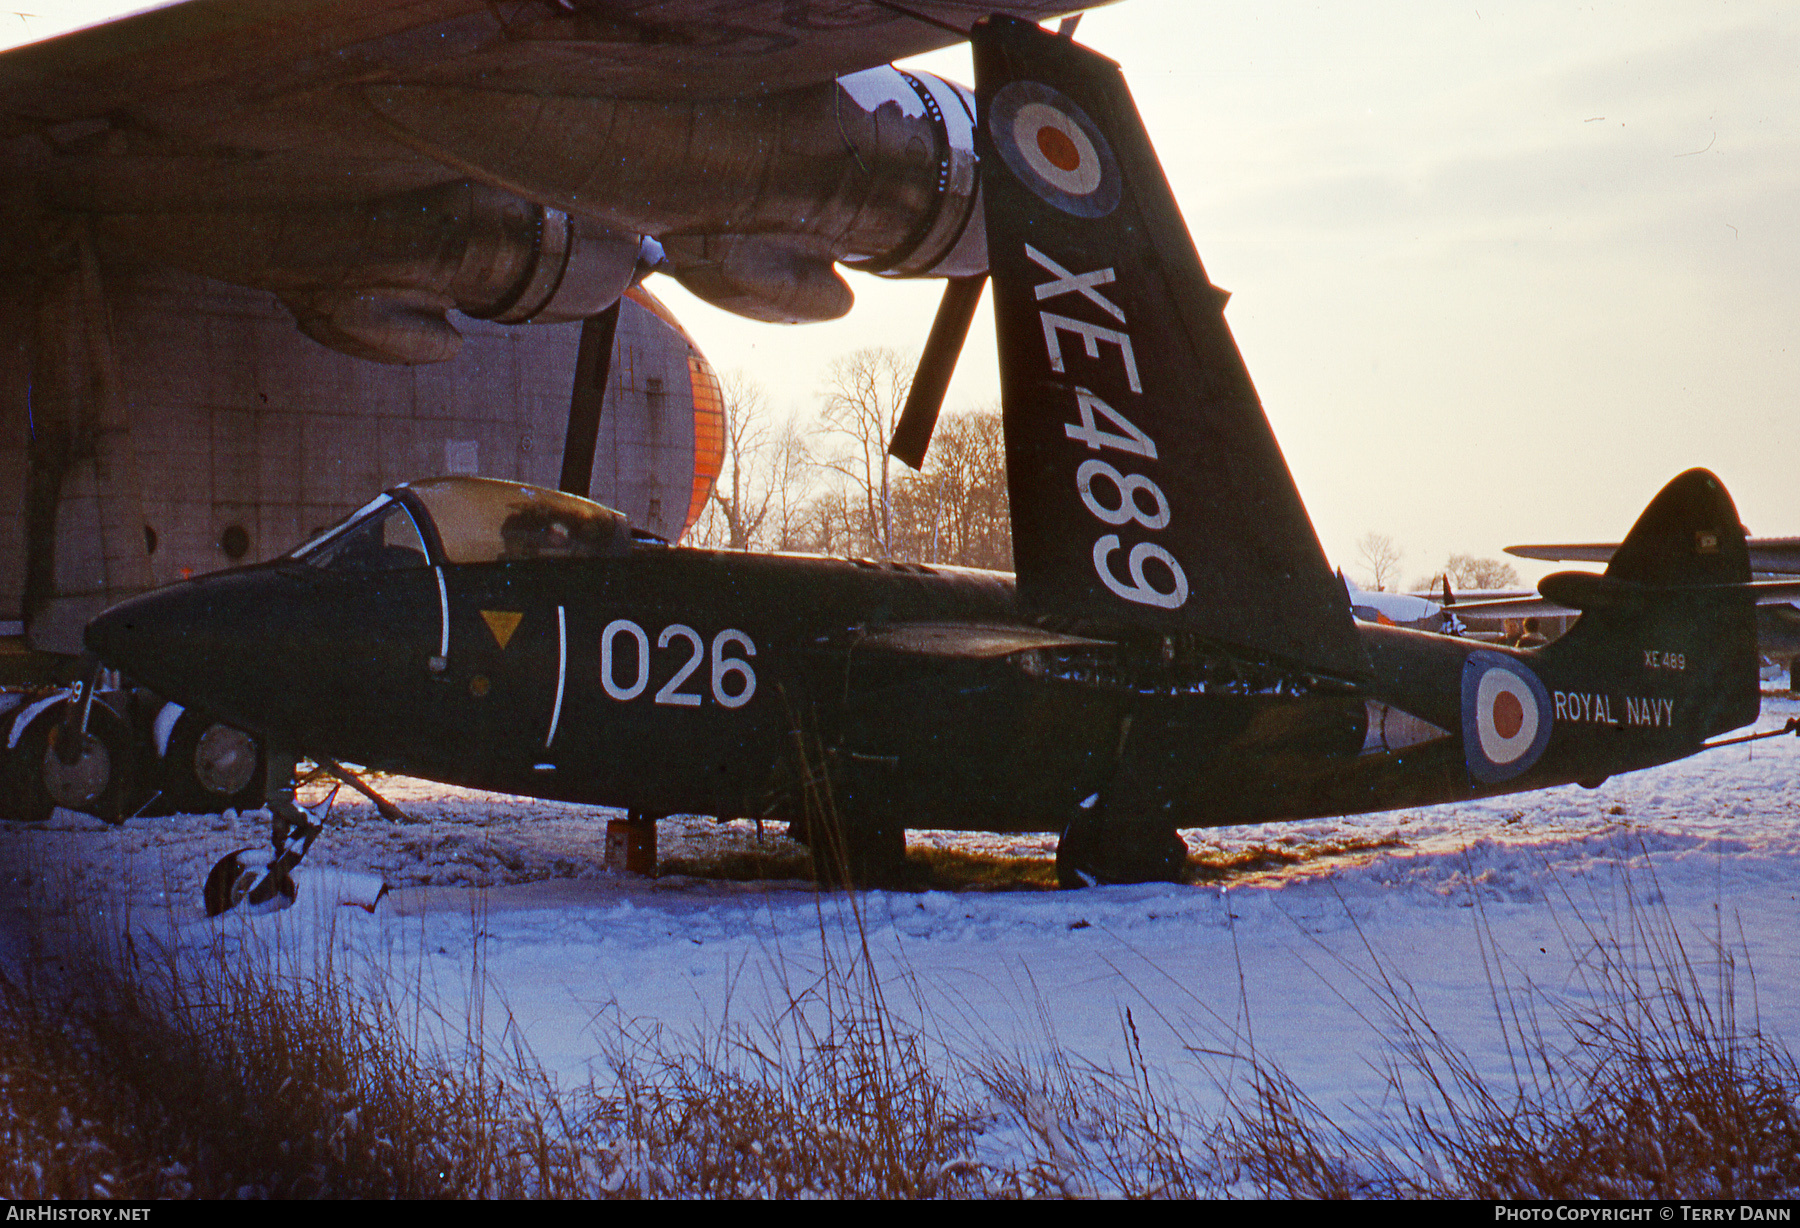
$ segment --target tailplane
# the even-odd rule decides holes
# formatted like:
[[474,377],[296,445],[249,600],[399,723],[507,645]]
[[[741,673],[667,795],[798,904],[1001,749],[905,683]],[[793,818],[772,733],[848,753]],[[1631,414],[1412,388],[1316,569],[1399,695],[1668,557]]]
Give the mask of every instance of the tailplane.
[[1690,747],[1712,736],[1755,721],[1760,708],[1755,601],[1744,531],[1732,500],[1717,476],[1696,468],[1676,477],[1651,501],[1600,576],[1576,572],[1549,575],[1539,586],[1544,598],[1582,611],[1582,616],[1566,635],[1543,650],[1544,674],[1566,688],[1558,720],[1591,720],[1596,709],[1592,702],[1573,717],[1584,696],[1619,696],[1603,706],[1611,724],[1661,735],[1657,740]]

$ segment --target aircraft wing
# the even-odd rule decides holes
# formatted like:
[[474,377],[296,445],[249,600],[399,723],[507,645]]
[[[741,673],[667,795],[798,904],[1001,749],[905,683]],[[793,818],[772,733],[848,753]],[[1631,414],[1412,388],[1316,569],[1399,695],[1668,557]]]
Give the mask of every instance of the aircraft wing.
[[[1453,608],[1457,615],[1491,618],[1506,617],[1575,615],[1580,610],[1540,597],[1524,597],[1484,601],[1458,602]],[[1749,592],[1759,606],[1790,604],[1800,600],[1800,581],[1757,581],[1741,586],[1733,585],[1728,587]]]
[[[1800,537],[1747,537],[1751,572],[1763,574],[1800,574]],[[1609,562],[1619,543],[1586,543],[1582,544],[1543,544],[1508,546],[1505,552],[1519,557],[1550,561]]]
[[[380,85],[460,86],[546,96],[688,101],[761,95],[824,81],[958,41],[954,33],[870,0],[330,0],[188,0],[0,54],[0,138],[39,132],[55,153],[47,162],[51,189],[67,203],[102,208],[267,204],[273,201],[363,199],[465,177],[413,152],[370,123],[356,87]],[[1019,0],[1001,5],[955,0],[919,0],[910,7],[962,30],[994,8],[1035,20],[1080,7],[1065,0]]]
[[1112,642],[1014,625],[996,626],[953,623],[906,623],[871,633],[859,640],[859,646],[882,649],[910,655],[973,660],[996,658],[1030,650],[1110,647]]
[[1458,617],[1495,618],[1509,618],[1529,616],[1562,616],[1579,614],[1578,610],[1535,596],[1527,596],[1480,601],[1458,602],[1451,609]]

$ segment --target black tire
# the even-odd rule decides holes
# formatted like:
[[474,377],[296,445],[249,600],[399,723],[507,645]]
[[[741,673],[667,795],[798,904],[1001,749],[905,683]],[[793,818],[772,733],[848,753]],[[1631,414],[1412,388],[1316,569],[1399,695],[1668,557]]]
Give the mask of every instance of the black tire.
[[[134,766],[134,742],[129,725],[105,703],[97,700],[89,709],[87,734],[72,733],[63,727],[68,714],[68,702],[57,703],[38,715],[24,732],[0,771],[6,779],[0,809],[9,820],[31,822],[47,820],[58,805],[114,823],[122,822]],[[80,740],[72,747],[63,740],[71,738]]]
[[807,832],[815,880],[821,887],[832,888],[848,887],[861,888],[892,886],[901,883],[906,865],[904,828],[887,824],[870,827],[843,826],[829,832]]
[[[49,819],[55,807],[44,786],[41,768],[41,759],[47,744],[47,727],[61,718],[61,705],[54,705],[36,717],[21,735],[17,744],[5,751],[5,758],[0,764],[0,818],[14,822],[38,823]],[[4,727],[9,734],[14,715],[10,712]]]
[[229,808],[245,811],[265,805],[267,797],[267,754],[259,740],[200,711],[190,710],[183,713],[171,731],[159,771],[161,795],[153,804],[153,814],[220,813]]
[[1186,880],[1189,855],[1185,841],[1172,829],[1128,828],[1110,831],[1097,813],[1084,813],[1071,823],[1059,841],[1056,854],[1057,878],[1062,889],[1076,889],[1091,886],[1163,881],[1182,882]]

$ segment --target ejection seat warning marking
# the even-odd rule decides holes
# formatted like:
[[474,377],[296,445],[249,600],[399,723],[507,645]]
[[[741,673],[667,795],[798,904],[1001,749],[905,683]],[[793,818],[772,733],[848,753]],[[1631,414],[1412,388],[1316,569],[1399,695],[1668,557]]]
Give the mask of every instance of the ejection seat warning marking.
[[522,619],[522,612],[480,610],[481,616],[493,635],[499,647],[504,651]]
[[447,659],[449,639],[449,617],[447,591],[442,566],[434,568],[440,602],[440,634],[439,659]]
[[[558,667],[554,706],[545,743],[546,751],[550,748],[556,735],[565,693],[567,654],[566,608],[560,604],[557,609],[558,643]],[[513,613],[507,628],[508,638],[521,616]],[[501,645],[504,650],[505,639],[500,637],[498,629],[494,628],[497,638],[501,638]],[[487,618],[489,612],[483,610],[483,617]]]

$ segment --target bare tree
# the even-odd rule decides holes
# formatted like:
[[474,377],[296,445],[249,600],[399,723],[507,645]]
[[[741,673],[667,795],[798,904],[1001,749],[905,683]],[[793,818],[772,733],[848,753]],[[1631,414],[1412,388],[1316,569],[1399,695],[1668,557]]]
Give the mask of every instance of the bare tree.
[[1358,541],[1358,557],[1364,566],[1369,588],[1375,591],[1387,591],[1398,579],[1398,568],[1404,552],[1389,535],[1369,531]]
[[999,412],[992,410],[947,415],[940,423],[923,473],[903,475],[895,494],[895,554],[914,560],[1005,570],[1012,566],[1009,505],[1007,496],[1004,441]]
[[865,348],[833,361],[822,394],[821,424],[826,433],[836,437],[839,446],[822,463],[844,481],[844,498],[859,512],[859,534],[871,555],[893,558],[893,503],[892,462],[886,450],[911,384],[915,361],[891,348]]
[[809,548],[808,504],[818,480],[806,443],[811,427],[795,418],[777,419],[770,411],[766,391],[738,371],[725,379],[726,432],[724,462],[707,507],[689,535],[690,543],[711,548],[797,550]]
[[848,555],[855,551],[860,534],[856,523],[861,517],[860,509],[854,508],[843,489],[833,486],[819,491],[807,500],[804,510],[805,530],[803,548],[825,555]]
[[764,532],[765,544],[770,549],[789,551],[808,549],[807,524],[808,499],[816,482],[816,468],[807,443],[810,424],[790,416],[779,428],[765,457],[771,498]]
[[732,550],[748,550],[769,512],[773,491],[762,462],[772,440],[765,390],[740,371],[730,373],[724,382],[725,448],[722,471],[713,489],[712,502],[726,531],[722,545]]
[[1520,580],[1516,569],[1511,565],[1495,558],[1478,558],[1471,555],[1456,553],[1449,556],[1443,569],[1454,587],[1472,589],[1498,589],[1520,586]]

